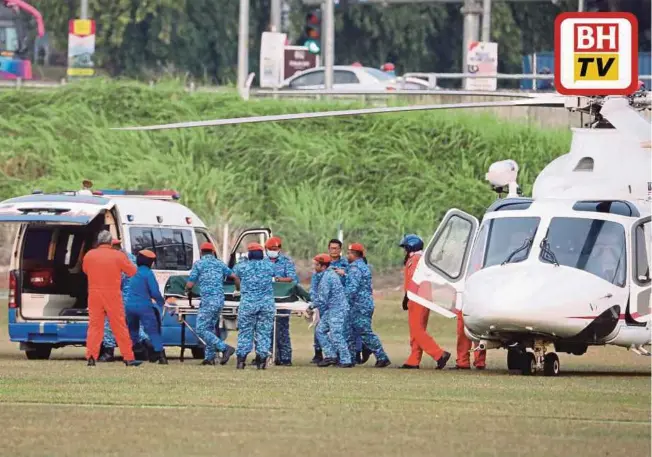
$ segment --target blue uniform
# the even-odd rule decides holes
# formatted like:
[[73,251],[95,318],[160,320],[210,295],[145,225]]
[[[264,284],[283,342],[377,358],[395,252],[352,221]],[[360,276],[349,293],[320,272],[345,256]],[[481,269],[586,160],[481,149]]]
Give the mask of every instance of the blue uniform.
[[[291,310],[279,310],[278,314],[289,316],[276,319],[276,326],[275,339],[277,346],[277,359],[274,363],[290,363],[292,358],[292,352],[289,325]],[[275,261],[269,261],[273,264],[275,278],[291,278],[295,283],[299,283],[299,280],[294,263],[290,257],[280,253]]]
[[[313,272],[311,279],[311,284],[310,289],[311,299],[315,304],[320,313],[320,316],[322,316],[325,310],[321,307],[317,300],[317,288],[322,277],[325,272]],[[317,351],[322,350],[318,340],[317,335],[317,331],[315,328],[314,341],[314,349]]]
[[217,351],[224,352],[228,346],[215,333],[217,323],[224,304],[224,279],[233,274],[232,270],[218,258],[211,254],[206,254],[194,264],[188,279],[189,282],[198,283],[201,296],[201,303],[197,318],[196,330],[199,337],[203,339],[206,344],[205,359],[209,361],[214,360]]
[[[109,324],[108,317],[105,317],[103,344],[104,348],[115,348],[117,345],[115,338]],[[121,286],[123,305],[126,306],[129,289],[130,278],[122,272],[121,277]],[[142,323],[139,328],[138,339],[131,342],[134,344],[143,342],[149,339],[143,328]],[[136,263],[136,257],[131,253],[127,253],[128,257],[135,266]]]
[[[132,341],[137,341],[139,329],[141,324],[149,336],[153,347],[155,351],[161,352],[163,348],[161,333],[161,324],[162,308],[164,304],[164,299],[160,293],[159,286],[152,270],[148,266],[140,265],[136,274],[131,278],[127,300],[125,308],[127,317],[127,322]],[[151,303],[153,299],[156,303]]]
[[[345,275],[340,277],[344,286],[346,283],[346,273],[350,264],[349,264],[348,260],[341,256],[337,261],[331,262],[330,266],[336,268],[345,270]],[[355,352],[362,352],[362,339],[360,333],[354,333],[353,336],[347,334],[352,331],[350,324],[346,327],[347,335],[347,340],[354,339]]]
[[353,354],[354,352],[354,346],[353,335],[359,333],[365,346],[374,353],[378,361],[389,360],[377,335],[372,331],[371,324],[374,307],[371,273],[367,264],[361,259],[357,259],[348,266],[345,290],[347,299],[350,305],[351,333],[349,336],[349,345]]
[[241,299],[238,311],[238,340],[236,354],[238,358],[244,358],[252,351],[255,339],[256,346],[255,352],[262,359],[266,359],[270,352],[274,316],[276,311],[273,287],[274,267],[268,259],[260,260],[243,260],[233,268],[233,273],[241,279]]
[[352,359],[347,342],[345,327],[348,321],[349,305],[346,298],[344,288],[338,274],[330,267],[324,273],[317,287],[315,302],[316,307],[324,310],[321,320],[317,326],[316,333],[319,342],[324,352],[324,357],[334,359],[339,357],[340,364],[350,364]]

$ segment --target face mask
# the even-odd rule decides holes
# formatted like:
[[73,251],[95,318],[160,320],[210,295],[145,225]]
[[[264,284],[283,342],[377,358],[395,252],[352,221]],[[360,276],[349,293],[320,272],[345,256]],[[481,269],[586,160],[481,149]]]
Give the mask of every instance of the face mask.
[[279,251],[269,251],[268,249],[267,254],[270,259],[274,259],[278,258],[279,254]]

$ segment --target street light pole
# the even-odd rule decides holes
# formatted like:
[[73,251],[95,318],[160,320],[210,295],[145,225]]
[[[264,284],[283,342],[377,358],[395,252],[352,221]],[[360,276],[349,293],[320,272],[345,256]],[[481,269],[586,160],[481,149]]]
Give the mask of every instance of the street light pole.
[[[482,12],[482,6],[481,8],[476,0],[464,0],[464,5],[461,10],[464,17],[463,26],[463,52],[462,73],[467,73],[467,57],[469,44],[474,41],[478,41],[480,28],[479,25],[479,16]],[[466,78],[463,82],[463,88],[466,87]]]
[[324,52],[325,60],[325,90],[331,90],[333,86],[334,47],[334,32],[335,28],[334,5],[334,0],[325,0],[324,5],[324,20],[326,28]]
[[270,13],[271,18],[270,23],[273,28],[272,30],[276,32],[282,32],[281,21],[281,0],[271,0],[271,15]]
[[243,91],[245,87],[248,73],[248,50],[249,44],[248,40],[249,36],[249,0],[240,0],[239,13],[239,26],[238,49],[238,78],[237,83],[239,91]]
[[491,36],[491,14],[492,0],[483,0],[483,6],[482,29],[482,42],[491,42],[490,34]]
[[88,19],[88,0],[81,0],[81,11],[80,18],[83,19]]
[[583,12],[585,9],[585,1],[583,0],[579,0],[578,3],[578,12]]

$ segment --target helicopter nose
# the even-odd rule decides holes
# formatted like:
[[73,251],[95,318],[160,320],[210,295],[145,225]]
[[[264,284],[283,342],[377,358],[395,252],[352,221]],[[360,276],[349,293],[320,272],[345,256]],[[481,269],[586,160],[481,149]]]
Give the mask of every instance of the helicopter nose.
[[[575,336],[591,323],[591,316],[597,316],[614,304],[608,299],[614,291],[615,286],[593,275],[574,268],[541,263],[542,264],[510,264],[490,267],[479,271],[469,277],[465,287],[463,311],[465,326],[478,337],[494,333],[543,333],[563,338]],[[583,316],[590,318],[577,318]]]

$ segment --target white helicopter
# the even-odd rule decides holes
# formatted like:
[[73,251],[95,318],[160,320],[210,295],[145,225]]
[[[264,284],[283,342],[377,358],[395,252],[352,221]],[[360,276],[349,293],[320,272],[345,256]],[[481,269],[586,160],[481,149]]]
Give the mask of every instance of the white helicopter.
[[588,114],[594,120],[586,127],[574,128],[570,152],[551,161],[536,178],[531,199],[520,196],[516,181],[518,166],[513,160],[493,164],[486,177],[499,194],[507,187],[507,197],[496,200],[487,210],[481,223],[473,216],[457,209],[449,210],[429,242],[415,273],[408,295],[410,299],[446,317],[455,317],[461,312],[467,336],[476,343],[475,350],[506,348],[508,368],[529,376],[542,369],[544,375],[554,376],[560,373],[559,359],[553,350],[582,356],[590,345],[613,345],[625,347],[640,355],[651,355],[643,346],[651,343],[650,301],[651,283],[650,277],[652,165],[650,146],[651,125],[639,112],[652,106],[650,93],[641,90],[629,97],[565,97],[558,94],[534,97],[528,100],[375,108],[238,118],[138,127],[118,128],[114,130],[156,130],[383,113],[506,106],[542,106],[559,107]]

